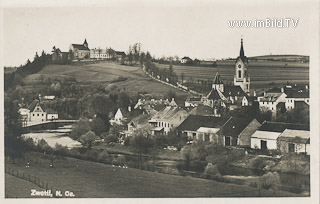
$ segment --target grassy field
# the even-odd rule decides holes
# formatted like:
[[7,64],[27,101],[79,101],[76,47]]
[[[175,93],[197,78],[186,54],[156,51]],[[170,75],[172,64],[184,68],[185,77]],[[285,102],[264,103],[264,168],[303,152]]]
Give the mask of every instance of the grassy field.
[[[26,87],[32,87],[32,85],[40,83],[41,79],[46,79],[50,78],[52,80],[56,79],[60,80],[73,78],[80,84],[78,85],[102,84],[109,88],[116,86],[118,90],[123,90],[131,94],[135,94],[139,92],[142,92],[154,95],[155,96],[162,96],[166,94],[170,90],[174,92],[180,96],[186,96],[186,93],[168,86],[155,81],[146,76],[140,67],[132,66],[125,66],[115,63],[107,62],[102,63],[79,66],[65,65],[49,65],[45,67],[38,73],[27,76],[24,80]],[[120,76],[126,79],[122,81],[120,79],[117,83],[117,80]]]
[[5,176],[5,180],[8,185],[5,185],[5,197],[8,198],[29,198],[33,197],[29,194],[31,193],[30,189],[32,189],[43,190],[36,185],[35,184],[17,177],[10,175],[6,173]]
[[[276,85],[286,84],[287,80],[291,83],[309,83],[309,64],[305,64],[289,62],[253,62],[249,64],[248,70],[251,80],[251,89],[259,89],[272,87]],[[213,80],[215,75],[218,70],[220,74],[224,83],[229,82],[233,83],[234,72],[234,62],[230,61],[222,61],[218,63],[218,67],[210,67],[188,66],[179,66],[177,65],[173,66],[173,70],[178,74],[180,80],[181,73],[184,73],[185,77],[185,80],[187,80],[191,77],[195,82],[199,79],[200,80]],[[168,69],[169,65],[158,64],[159,67]]]
[[[239,197],[274,196],[273,191],[263,190],[259,192],[257,188],[251,188],[251,187],[225,183],[202,179],[170,175],[138,170],[138,169],[114,167],[110,165],[69,158],[55,160],[54,168],[48,168],[49,161],[42,158],[41,165],[32,163],[30,168],[26,168],[22,165],[13,164],[10,162],[6,162],[6,168],[14,169],[14,171],[24,172],[36,176],[40,179],[46,180],[54,190],[67,191],[73,191],[76,197],[99,198],[111,198],[115,197],[124,198],[152,198],[156,197],[161,198],[166,197],[170,198],[175,197],[183,198],[198,197]],[[33,185],[23,184],[24,180],[13,179],[9,176],[5,179],[6,193],[10,194],[14,197],[25,197],[24,193],[14,193],[11,189],[18,189],[23,192],[28,192]],[[281,191],[277,191],[275,196],[298,196],[295,194]]]

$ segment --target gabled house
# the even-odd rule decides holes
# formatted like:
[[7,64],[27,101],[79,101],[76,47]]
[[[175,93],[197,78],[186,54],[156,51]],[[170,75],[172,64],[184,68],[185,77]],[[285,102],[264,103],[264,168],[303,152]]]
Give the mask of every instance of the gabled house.
[[110,120],[110,122],[113,126],[113,124],[121,125],[125,122],[126,118],[120,108],[118,108],[116,113],[115,114],[114,118]]
[[258,97],[259,105],[260,110],[265,111],[271,111],[273,116],[276,116],[277,112],[277,107],[279,103],[284,103],[286,100],[286,94],[283,92],[270,92],[266,93],[266,91],[263,96]]
[[[241,144],[243,145],[241,146],[250,146],[250,139],[252,131],[258,127],[260,123],[255,119],[248,118],[244,118],[230,117],[226,123],[220,128],[219,132],[217,132],[219,145],[220,144],[224,146],[235,146]],[[240,136],[241,133],[241,138]]]
[[193,141],[200,140],[204,141],[217,142],[217,138],[215,134],[216,134],[226,121],[226,119],[224,118],[211,116],[193,115],[189,115],[177,128],[178,134],[183,135],[187,137],[189,141]]
[[256,149],[269,149],[269,150],[273,149],[277,149],[277,140],[280,135],[287,129],[294,130],[308,130],[310,129],[309,125],[301,124],[284,123],[280,122],[264,122],[260,128],[251,136],[251,148]]
[[298,102],[303,102],[307,104],[308,105],[310,104],[309,97],[309,93],[308,91],[300,92],[295,92],[291,91],[291,93],[290,91],[286,97],[285,102],[285,103],[286,110],[291,110],[295,108],[295,103]]
[[70,52],[72,53],[72,57],[74,60],[89,59],[90,57],[90,50],[88,46],[88,44],[86,40],[86,38],[83,44],[71,44],[69,48]]
[[277,142],[278,148],[282,154],[287,153],[303,153],[309,155],[310,155],[310,131],[306,130],[297,130],[285,129],[283,133],[278,137]]
[[37,99],[33,101],[28,108],[29,112],[29,116],[28,121],[31,122],[39,122],[46,121],[47,119],[47,113],[44,106],[39,102],[41,101]]
[[153,126],[155,128],[152,130],[152,134],[155,135],[167,134],[172,130],[173,130],[177,127],[188,117],[189,113],[185,110],[179,107],[175,106],[168,106],[164,108],[164,109],[160,111],[154,116],[149,120],[149,124]]
[[180,62],[183,64],[190,64],[194,61],[192,59],[186,56],[182,58]]

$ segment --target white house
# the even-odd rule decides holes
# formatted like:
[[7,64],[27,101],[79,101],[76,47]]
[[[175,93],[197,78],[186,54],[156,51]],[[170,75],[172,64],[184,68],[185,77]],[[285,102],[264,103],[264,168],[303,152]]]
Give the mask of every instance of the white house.
[[47,114],[47,119],[48,121],[53,120],[57,120],[58,118],[58,112],[53,110],[49,108],[46,110]]
[[34,100],[30,105],[28,108],[30,112],[29,111],[28,122],[39,122],[46,121],[47,119],[47,111],[46,113],[45,108],[40,102],[40,100]]
[[110,122],[111,124],[115,124],[122,125],[125,119],[125,118],[120,108],[119,107],[114,117],[114,119],[111,119]]
[[295,102],[299,101],[303,101],[307,104],[310,105],[309,100],[309,92],[291,92],[290,94],[289,92],[285,100],[285,106],[287,110],[291,110],[295,108]]
[[275,116],[277,112],[277,105],[281,102],[285,103],[286,101],[286,94],[282,92],[278,93],[274,93],[270,92],[268,93],[264,93],[264,96],[260,97],[258,97],[259,104],[260,110],[269,111],[269,109],[272,113],[274,117]]

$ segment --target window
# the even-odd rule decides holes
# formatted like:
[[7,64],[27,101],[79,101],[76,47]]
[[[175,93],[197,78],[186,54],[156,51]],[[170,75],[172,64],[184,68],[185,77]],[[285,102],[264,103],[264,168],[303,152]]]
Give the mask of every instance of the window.
[[44,116],[44,114],[41,115]]
[[291,152],[295,152],[295,144],[289,143],[288,146],[288,151]]
[[231,138],[229,137],[225,137],[225,146],[230,146],[231,144]]
[[32,114],[32,116],[35,116],[35,114]]
[[261,142],[261,149],[267,149],[267,141],[263,140],[261,140],[260,144]]
[[239,70],[238,73],[238,78],[241,78],[241,70]]
[[36,115],[39,116],[39,114]]

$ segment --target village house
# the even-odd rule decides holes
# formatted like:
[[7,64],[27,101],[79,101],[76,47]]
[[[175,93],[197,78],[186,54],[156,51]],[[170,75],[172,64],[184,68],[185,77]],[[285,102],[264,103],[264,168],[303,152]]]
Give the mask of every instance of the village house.
[[226,119],[225,118],[210,116],[193,115],[189,115],[177,128],[178,133],[182,136],[184,135],[190,141],[195,141],[199,140],[212,142],[217,143],[218,143],[217,137],[216,134],[220,129],[226,121]]
[[86,40],[86,38],[83,44],[71,44],[69,48],[69,49],[72,54],[72,59],[75,60],[89,59],[90,57],[90,50],[88,46],[88,44]]
[[171,131],[175,129],[177,127],[188,117],[189,113],[185,110],[177,106],[167,106],[162,110],[160,111],[154,116],[149,120],[150,126],[151,124],[154,128],[152,131],[152,135],[156,135],[167,134]]
[[286,94],[283,92],[264,92],[264,95],[259,97],[258,96],[259,107],[261,111],[270,111],[272,112],[272,116],[275,117],[279,108],[280,105],[285,103],[286,101]]
[[46,109],[47,115],[47,119],[46,120],[48,121],[53,120],[57,120],[58,118],[58,112],[53,110],[54,109],[48,108]]
[[122,125],[126,120],[127,119],[124,115],[120,108],[118,108],[116,113],[115,114],[114,118],[110,120],[110,124],[112,125],[116,124],[118,125]]
[[181,64],[189,64],[193,62],[194,61],[190,58],[186,56],[184,57],[180,60]]
[[242,102],[240,103],[242,103],[242,107],[251,106],[253,106],[254,103],[257,102],[257,97],[255,93],[255,91],[253,96],[246,95],[242,98]]
[[150,125],[148,121],[153,117],[155,113],[153,114],[141,114],[129,121],[127,125],[127,130],[121,132],[120,134],[123,138],[123,139],[127,137],[133,136],[134,131],[138,129],[151,130],[152,126]]
[[309,101],[309,92],[289,92],[287,96],[286,95],[285,104],[286,110],[291,110],[295,108],[296,101],[297,102],[302,102],[308,105],[310,104]]
[[98,48],[100,49],[93,48],[95,49],[90,49],[90,59],[109,59],[113,57],[110,54],[112,53],[107,49],[102,49]]
[[277,142],[278,148],[282,154],[289,153],[301,153],[305,154],[310,155],[310,131],[306,130],[297,130],[285,129],[283,133],[278,137]]
[[230,117],[227,122],[223,125],[217,133],[218,137],[218,141],[220,145],[227,146],[236,146],[240,144],[243,146],[250,146],[250,142],[251,136],[255,130],[259,127],[260,127],[260,123],[255,119],[245,118]]
[[28,108],[29,112],[28,118],[28,122],[42,122],[47,120],[47,112],[45,111],[45,107],[39,102],[41,101],[37,99],[33,101]]
[[290,123],[274,122],[264,122],[260,128],[251,136],[251,148],[256,149],[265,149],[274,150],[278,148],[277,144],[277,140],[280,135],[286,130],[284,129],[297,130],[308,130],[309,132],[309,125],[305,124],[294,124]]
[[170,102],[168,99],[162,100],[164,99],[158,99],[160,100],[154,99],[149,99],[151,100],[143,99],[139,99],[135,106],[134,107],[135,110],[142,110],[148,113],[158,112],[163,109],[167,106],[169,106]]

